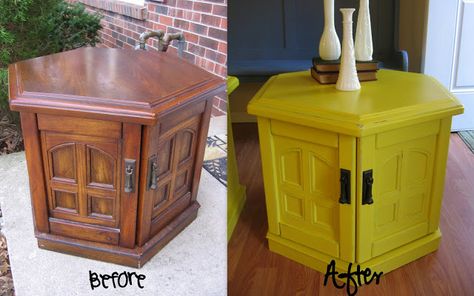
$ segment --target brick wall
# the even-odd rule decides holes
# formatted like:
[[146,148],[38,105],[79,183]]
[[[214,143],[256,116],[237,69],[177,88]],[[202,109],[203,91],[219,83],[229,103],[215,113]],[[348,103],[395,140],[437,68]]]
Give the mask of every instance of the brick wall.
[[[145,6],[139,6],[115,0],[69,0],[69,2],[80,2],[86,5],[87,11],[97,11],[103,15],[102,24],[103,28],[100,33],[102,43],[97,46],[125,48],[134,48],[141,32],[161,29],[167,32],[174,32],[181,31],[185,33],[186,45],[183,57],[187,60],[215,74],[225,78],[227,74],[227,0],[171,0],[145,1]],[[226,114],[226,94],[224,93],[215,98],[212,116],[216,116]],[[147,45],[155,49],[157,45],[156,39],[150,38]],[[177,53],[176,45],[174,41],[168,50]]]

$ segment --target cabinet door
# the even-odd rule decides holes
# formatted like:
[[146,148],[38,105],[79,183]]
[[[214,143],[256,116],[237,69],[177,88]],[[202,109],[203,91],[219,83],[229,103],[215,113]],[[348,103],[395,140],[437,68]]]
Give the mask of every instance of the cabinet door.
[[118,210],[120,175],[120,145],[116,140],[103,138],[85,138],[78,136],[44,133],[43,136],[48,166],[49,185],[50,189],[49,201],[50,217],[117,228],[119,215]]
[[[278,224],[281,237],[288,239],[335,258],[340,258],[352,262],[354,258],[355,207],[354,203],[355,197],[354,186],[347,194],[351,204],[339,204],[341,169],[355,172],[355,139],[329,132],[280,122],[272,120],[271,125],[274,171],[274,181],[277,188],[275,196],[277,200]],[[270,151],[262,151],[263,154]]]
[[144,139],[143,144],[142,162],[147,164],[142,167],[141,173],[146,183],[139,206],[139,226],[137,236],[137,242],[140,247],[156,235],[193,204],[197,195],[197,187],[202,167],[202,161],[212,104],[212,100],[208,99],[184,106],[160,117],[158,125],[144,128],[143,135]]
[[[122,195],[122,169],[124,165],[122,161],[122,138],[99,137],[95,135],[66,134],[61,131],[61,126],[58,126],[59,131],[41,130],[45,175],[47,179],[49,223],[50,233],[81,239],[122,246],[121,241],[126,241],[126,233],[120,232],[124,227],[121,210],[128,199]],[[47,126],[44,122],[44,118],[40,116],[40,128]],[[128,207],[129,211],[133,216],[133,208]]]
[[[432,199],[432,183],[434,164],[439,127],[439,120],[361,138],[358,147],[358,154],[360,162],[358,176],[358,261],[362,262],[385,253],[428,234],[430,219],[430,210]],[[364,187],[363,172],[372,170],[373,177],[372,196],[373,204],[363,204]]]
[[[191,199],[191,187],[194,174],[194,160],[199,129],[200,117],[197,116],[180,125],[176,126],[168,132],[164,133],[158,137],[158,143],[156,156],[157,160],[157,175],[158,177],[157,188],[153,196],[152,219],[152,224],[158,222],[159,216],[178,201],[183,198],[182,203],[187,206]],[[161,228],[157,226],[156,230],[152,230],[153,234]]]

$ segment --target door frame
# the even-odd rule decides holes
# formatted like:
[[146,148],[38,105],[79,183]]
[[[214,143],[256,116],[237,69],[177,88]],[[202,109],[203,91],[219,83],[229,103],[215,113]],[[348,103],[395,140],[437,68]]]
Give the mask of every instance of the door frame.
[[[453,117],[452,131],[470,130],[474,129],[474,85],[466,87],[456,86],[456,80],[458,68],[460,48],[463,31],[463,14],[466,4],[465,0],[450,1],[434,0],[430,0],[428,4],[425,43],[422,66],[422,72],[433,76],[443,84],[447,89],[458,97],[465,107],[465,114]],[[474,3],[469,2],[469,5],[474,5]]]

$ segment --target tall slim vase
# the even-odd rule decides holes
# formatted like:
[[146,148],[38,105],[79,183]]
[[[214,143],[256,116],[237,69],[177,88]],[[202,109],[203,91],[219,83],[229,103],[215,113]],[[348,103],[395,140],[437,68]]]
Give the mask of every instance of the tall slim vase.
[[340,58],[341,52],[341,47],[340,42],[335,29],[334,20],[334,0],[324,0],[324,20],[325,20],[323,33],[320,40],[319,47],[319,54],[322,60],[336,60]]
[[373,53],[373,47],[370,15],[369,0],[360,0],[360,5],[357,23],[356,35],[355,40],[355,56],[357,61],[371,61]]
[[353,31],[353,24],[352,17],[355,10],[354,8],[340,8],[343,18],[343,28],[342,51],[341,62],[339,74],[336,86],[337,89],[343,91],[353,91],[357,90],[361,88],[359,80],[357,74],[355,56],[354,50]]

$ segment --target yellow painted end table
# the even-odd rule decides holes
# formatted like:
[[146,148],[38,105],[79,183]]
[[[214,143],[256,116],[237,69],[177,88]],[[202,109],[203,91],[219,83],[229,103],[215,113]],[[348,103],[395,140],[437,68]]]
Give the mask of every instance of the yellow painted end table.
[[267,236],[271,250],[324,273],[330,261],[335,259],[337,271],[347,271],[349,262],[386,273],[437,249],[440,241],[439,221],[452,116],[463,112],[463,106],[433,78],[420,74],[386,70],[379,70],[378,81],[362,83],[362,89],[354,92],[338,92],[333,85],[321,85],[312,79],[309,71],[282,74],[272,77],[248,104],[248,112],[257,116],[261,151],[269,229]]

